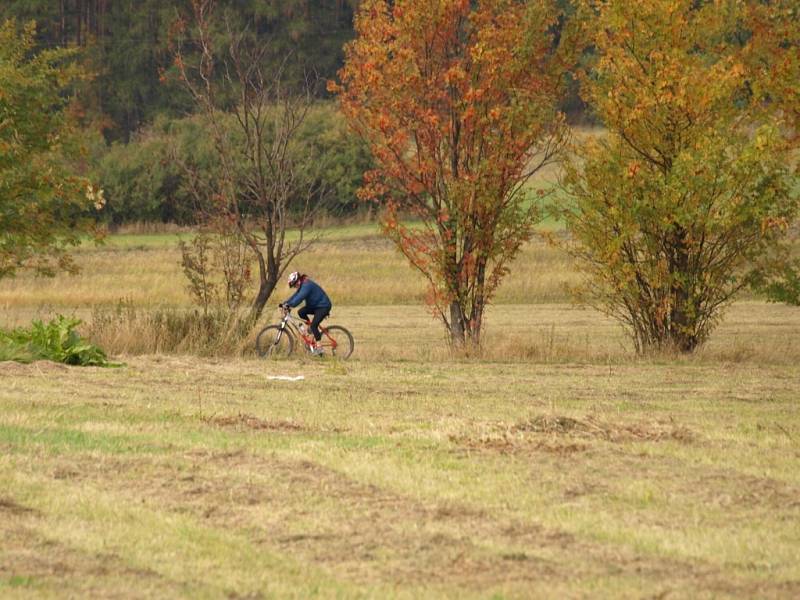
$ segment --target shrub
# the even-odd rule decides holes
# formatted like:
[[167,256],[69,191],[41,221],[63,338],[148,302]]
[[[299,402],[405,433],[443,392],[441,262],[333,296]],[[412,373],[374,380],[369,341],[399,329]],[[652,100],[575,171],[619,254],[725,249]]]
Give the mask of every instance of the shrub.
[[800,258],[793,261],[784,261],[780,268],[771,272],[757,272],[753,278],[753,288],[758,292],[764,295],[768,301],[787,304],[796,306],[800,306]]
[[209,310],[213,308],[221,312],[225,309],[232,313],[237,313],[245,301],[246,291],[252,279],[250,267],[251,260],[246,243],[238,236],[226,230],[223,223],[211,222],[207,229],[200,232],[189,242],[180,241],[179,246],[181,253],[181,266],[187,281],[187,289],[197,307],[202,309],[204,315],[208,315]]
[[82,321],[60,315],[46,324],[39,320],[34,320],[30,329],[19,328],[9,332],[0,331],[0,360],[13,360],[19,362],[31,362],[37,360],[49,360],[71,365],[88,366],[115,366],[108,362],[105,352],[100,348],[82,339],[75,329]]
[[330,105],[321,104],[311,111],[301,132],[301,139],[304,146],[314,148],[311,156],[320,156],[325,166],[320,184],[317,188],[328,192],[330,198],[325,204],[328,212],[334,216],[339,217],[352,215],[361,211],[365,204],[357,198],[357,191],[362,184],[363,174],[374,167],[372,156],[366,143],[359,137],[351,133],[347,124],[340,112]]
[[[148,222],[172,222],[180,224],[196,224],[198,205],[184,167],[188,166],[210,180],[218,173],[219,167],[204,118],[197,115],[181,119],[160,118],[134,136],[128,144],[116,143],[98,161],[96,177],[104,190],[107,203],[106,213],[113,225],[139,221]],[[326,211],[337,216],[346,216],[357,212],[360,206],[355,193],[361,182],[362,174],[372,167],[371,157],[365,144],[357,137],[350,134],[343,119],[333,106],[321,103],[314,106],[299,134],[298,151],[309,158],[316,157],[325,167],[315,188],[334,198],[326,201]],[[295,198],[289,204],[293,207],[303,206],[306,198]],[[231,123],[229,135],[234,139],[237,134],[235,126]],[[305,172],[314,173],[320,170],[308,167]],[[320,203],[321,198],[313,198],[312,202]]]
[[215,168],[201,125],[193,118],[178,120],[159,119],[151,126],[137,133],[128,144],[115,143],[100,160],[97,169],[97,178],[101,183],[107,199],[106,213],[113,225],[132,222],[173,222],[181,224],[195,224],[195,206],[181,166],[171,155],[175,152],[210,172]]

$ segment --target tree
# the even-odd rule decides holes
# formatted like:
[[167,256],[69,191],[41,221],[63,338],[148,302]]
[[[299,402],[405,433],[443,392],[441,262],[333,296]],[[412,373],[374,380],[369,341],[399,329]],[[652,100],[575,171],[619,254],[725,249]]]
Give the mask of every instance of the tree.
[[[228,27],[224,38],[228,40],[226,53],[217,52],[214,42],[214,0],[193,0],[193,42],[200,57],[195,62],[183,52],[184,45],[177,46],[175,64],[183,82],[200,112],[206,118],[218,165],[218,174],[210,178],[188,164],[183,165],[190,180],[189,186],[210,221],[227,224],[250,250],[258,268],[258,290],[251,305],[249,321],[254,322],[259,318],[267,301],[278,282],[295,257],[310,246],[305,231],[321,204],[311,201],[320,198],[318,171],[325,169],[323,162],[308,154],[300,142],[299,133],[315,99],[308,86],[298,89],[283,85],[281,68],[273,70],[269,62],[263,61],[266,48],[244,30],[236,31]],[[297,238],[291,242],[286,235],[289,225],[296,226]],[[291,204],[298,197],[303,199],[299,206]],[[179,31],[186,25],[178,23]],[[236,131],[231,134],[231,122]]]
[[[556,159],[564,143],[563,117],[555,109],[562,87],[562,70],[550,31],[558,15],[550,1],[484,0],[476,3],[465,0],[368,0],[362,3],[355,21],[357,39],[347,46],[339,84],[331,83],[330,89],[338,93],[342,108],[355,130],[369,142],[378,168],[366,173],[361,198],[387,202],[383,229],[409,261],[430,283],[429,299],[455,346],[479,346],[484,310],[523,242],[529,239],[538,216],[537,205],[525,195],[525,185],[533,174]],[[408,225],[400,219],[406,215],[418,221]]]
[[0,27],[0,277],[13,276],[19,269],[30,268],[40,274],[51,275],[59,269],[73,271],[77,268],[67,252],[69,247],[78,245],[87,232],[93,231],[93,221],[87,217],[93,205],[98,209],[103,208],[102,192],[93,188],[87,179],[78,175],[72,163],[80,154],[69,109],[71,85],[83,76],[80,70],[71,60],[73,53],[65,50],[47,50],[34,54],[35,25],[31,23],[19,29],[15,20],[6,20]]
[[566,172],[565,183],[576,204],[565,216],[575,244],[571,249],[588,275],[584,298],[628,326],[638,352],[664,348],[690,353],[707,338],[725,305],[748,283],[752,270],[779,247],[799,205],[788,164],[787,146],[779,131],[781,123],[774,112],[765,113],[747,87],[752,78],[744,61],[743,46],[731,43],[743,20],[742,2],[697,3],[692,0],[640,0],[626,3],[606,1],[583,4],[591,13],[586,23],[597,54],[596,64],[581,74],[582,93],[608,128],[608,136],[583,143]]
[[[748,3],[745,22],[748,38],[744,54],[750,75],[752,92],[761,109],[781,121],[781,130],[790,151],[800,146],[800,5],[790,0],[778,0],[768,3],[754,2]],[[800,305],[800,259],[790,247],[784,246],[776,249],[768,267],[756,272],[753,282],[756,290],[765,294],[768,300]],[[800,163],[793,160],[795,176],[800,176]],[[798,238],[799,223],[794,226],[794,236]]]

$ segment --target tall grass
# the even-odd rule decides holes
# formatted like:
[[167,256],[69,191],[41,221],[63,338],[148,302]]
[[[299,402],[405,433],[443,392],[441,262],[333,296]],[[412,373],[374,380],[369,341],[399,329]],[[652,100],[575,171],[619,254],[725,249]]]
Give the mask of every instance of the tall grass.
[[206,314],[197,311],[171,308],[142,309],[130,302],[122,301],[112,307],[96,307],[85,330],[87,335],[99,345],[113,350],[114,354],[190,354],[200,356],[242,355],[253,352],[252,340],[248,336],[250,329],[244,327],[240,316],[217,309]]

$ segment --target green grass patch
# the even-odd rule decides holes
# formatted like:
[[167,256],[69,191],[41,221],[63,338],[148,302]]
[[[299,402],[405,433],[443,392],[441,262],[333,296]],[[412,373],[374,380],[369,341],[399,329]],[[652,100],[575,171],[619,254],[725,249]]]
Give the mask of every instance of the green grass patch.
[[146,453],[163,451],[163,447],[158,446],[156,440],[147,441],[140,438],[123,435],[113,435],[85,432],[73,429],[59,428],[41,428],[37,429],[0,424],[0,444],[6,444],[18,451],[26,449],[39,448],[50,454],[62,454],[66,452],[102,452],[110,454]]
[[12,576],[6,579],[0,579],[0,587],[5,585],[11,588],[29,588],[34,586],[36,581],[35,578],[27,576],[18,575],[16,576]]

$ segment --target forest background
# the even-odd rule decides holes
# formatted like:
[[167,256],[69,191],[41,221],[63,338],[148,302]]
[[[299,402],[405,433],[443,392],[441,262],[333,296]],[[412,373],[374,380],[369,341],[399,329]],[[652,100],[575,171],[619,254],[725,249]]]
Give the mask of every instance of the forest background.
[[[212,168],[213,155],[198,119],[189,117],[196,107],[175,76],[173,26],[179,16],[191,13],[189,0],[122,2],[118,0],[9,0],[0,7],[0,20],[14,18],[21,22],[36,20],[38,48],[80,47],[80,60],[93,76],[79,91],[77,109],[91,135],[86,160],[87,175],[101,184],[109,201],[106,214],[112,227],[127,222],[165,222],[190,223],[196,218],[180,167],[168,157],[169,145],[177,140],[177,146],[201,167]],[[366,146],[347,132],[323,83],[335,78],[344,61],[343,45],[354,37],[353,17],[360,0],[223,0],[217,4],[234,31],[248,28],[265,43],[267,68],[283,66],[286,83],[300,83],[312,76],[318,83],[314,90],[321,104],[305,125],[307,143],[323,144],[328,163],[326,189],[335,189],[334,200],[328,208],[336,216],[347,216],[361,208],[354,198],[363,172],[371,166]],[[575,84],[561,106],[573,121],[588,120]],[[220,28],[217,41],[223,46],[226,33]]]
[[[192,225],[197,215],[184,173],[172,154],[176,147],[183,158],[206,170],[214,170],[214,156],[208,136],[204,135],[202,117],[191,116],[196,108],[185,87],[178,81],[175,64],[175,22],[192,11],[189,0],[125,2],[115,0],[11,0],[0,5],[0,20],[14,18],[20,23],[36,21],[37,50],[60,47],[80,48],[79,60],[92,77],[81,83],[72,109],[81,119],[87,132],[84,174],[101,185],[108,201],[104,214],[112,228],[131,222],[166,222]],[[265,69],[282,67],[286,85],[301,85],[312,79],[319,104],[304,124],[304,143],[320,145],[327,165],[321,189],[334,190],[326,211],[336,217],[346,217],[367,207],[355,199],[362,175],[371,165],[369,153],[363,142],[349,133],[324,82],[334,79],[344,60],[343,45],[354,37],[353,17],[360,0],[222,0],[217,4],[221,15],[216,42],[224,48],[228,26],[231,31],[247,30],[265,44]],[[560,106],[573,122],[591,121],[574,84]],[[561,0],[558,4],[566,10],[570,2]]]

